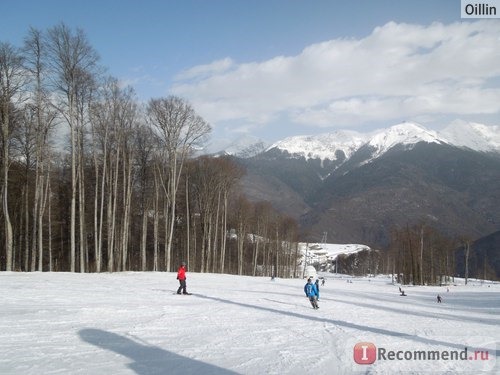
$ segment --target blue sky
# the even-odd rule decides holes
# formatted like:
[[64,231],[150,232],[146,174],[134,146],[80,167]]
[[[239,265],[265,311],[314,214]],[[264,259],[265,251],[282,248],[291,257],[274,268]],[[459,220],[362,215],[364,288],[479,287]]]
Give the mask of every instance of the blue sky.
[[500,119],[500,20],[460,20],[460,0],[359,0],[355,1],[241,0],[157,0],[24,1],[3,2],[0,41],[20,46],[30,26],[43,30],[63,22],[71,27],[83,29],[111,75],[134,87],[141,101],[172,94],[186,98],[213,127],[213,143],[235,138],[254,136],[271,142],[292,135],[324,133],[338,129],[365,131],[392,125],[402,121],[417,121],[430,128],[439,129],[457,119],[497,125]]

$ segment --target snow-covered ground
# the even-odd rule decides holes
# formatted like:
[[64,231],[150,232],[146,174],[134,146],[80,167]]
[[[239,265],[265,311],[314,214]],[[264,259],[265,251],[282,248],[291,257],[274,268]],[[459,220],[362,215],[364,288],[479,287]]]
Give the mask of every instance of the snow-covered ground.
[[[499,351],[497,347],[500,342],[500,284],[479,284],[444,287],[404,287],[407,296],[403,297],[387,277],[348,279],[326,274],[326,284],[320,290],[320,310],[313,310],[303,292],[304,281],[299,279],[276,279],[188,273],[188,289],[195,294],[188,296],[173,295],[177,282],[173,273],[72,274],[67,273],[0,273],[0,374],[235,374],[323,374],[380,373],[385,374],[434,372],[441,373],[500,373]],[[370,361],[374,352],[376,360],[372,365],[355,363]],[[435,301],[438,293],[444,298],[440,305]]]

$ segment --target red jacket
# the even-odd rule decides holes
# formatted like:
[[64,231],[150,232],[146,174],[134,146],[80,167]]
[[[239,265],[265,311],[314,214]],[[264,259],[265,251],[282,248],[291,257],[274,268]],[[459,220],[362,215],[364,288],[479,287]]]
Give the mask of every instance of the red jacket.
[[180,266],[178,270],[177,277],[178,280],[184,280],[186,279],[185,270],[185,266]]

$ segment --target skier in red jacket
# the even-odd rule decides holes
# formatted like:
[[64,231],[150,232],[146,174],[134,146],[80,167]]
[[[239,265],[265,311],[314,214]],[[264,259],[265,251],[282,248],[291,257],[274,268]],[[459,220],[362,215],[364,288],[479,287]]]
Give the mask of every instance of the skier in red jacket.
[[181,290],[182,290],[182,294],[189,295],[187,294],[191,294],[186,291],[186,264],[185,262],[181,262],[181,264],[178,270],[177,277],[179,281],[180,285],[177,291],[177,294],[181,294]]

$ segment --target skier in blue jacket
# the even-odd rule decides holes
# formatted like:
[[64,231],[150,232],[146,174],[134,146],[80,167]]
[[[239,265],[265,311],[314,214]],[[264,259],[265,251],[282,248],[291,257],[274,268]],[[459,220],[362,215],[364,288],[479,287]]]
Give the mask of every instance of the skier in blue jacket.
[[311,278],[309,278],[305,286],[304,287],[304,291],[306,295],[309,299],[311,304],[314,309],[318,309],[319,307],[317,302],[318,292],[318,291],[315,284],[313,283]]

